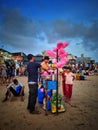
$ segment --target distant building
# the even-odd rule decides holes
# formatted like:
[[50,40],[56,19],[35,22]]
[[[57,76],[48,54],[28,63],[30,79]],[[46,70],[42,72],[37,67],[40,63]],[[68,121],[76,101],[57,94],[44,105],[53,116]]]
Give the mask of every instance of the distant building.
[[25,54],[22,52],[18,52],[12,53],[7,51],[3,49],[0,49],[0,61],[3,60],[1,61],[8,60],[15,60],[21,62],[25,61],[27,57],[26,54]]
[[43,56],[39,55],[41,56],[34,56],[36,62],[41,63],[43,58]]
[[10,52],[1,48],[0,49],[0,55],[1,53],[5,53],[12,54]]
[[95,63],[95,60],[93,60],[89,57],[85,57],[84,54],[81,54],[81,57],[77,57],[77,62],[84,63],[82,62],[87,63]]
[[67,57],[70,63],[74,63],[75,64],[77,59],[78,58],[72,55],[73,54],[68,54]]
[[[4,63],[5,60],[12,60],[16,61],[21,62],[24,64],[27,64],[28,62],[27,55],[25,53],[21,52],[16,52],[12,53],[7,51],[3,49],[0,49],[0,62],[3,63]],[[43,56],[41,55],[35,55],[37,56],[33,56],[35,57],[35,61],[41,63],[43,58]]]
[[5,60],[7,60],[11,59],[12,54],[9,52],[5,50],[0,48],[0,63],[4,63]]
[[12,55],[11,59],[14,60],[20,61],[20,62],[25,60],[27,58],[26,54],[25,54],[22,52],[14,52],[16,53],[12,53]]

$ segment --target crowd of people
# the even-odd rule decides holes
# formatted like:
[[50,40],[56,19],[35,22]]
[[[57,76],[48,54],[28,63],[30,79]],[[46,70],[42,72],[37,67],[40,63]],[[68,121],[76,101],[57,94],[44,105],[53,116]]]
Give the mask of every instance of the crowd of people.
[[[38,94],[39,83],[39,81],[44,88],[45,88],[45,83],[44,85],[45,80],[56,80],[55,76],[57,75],[57,68],[56,66],[54,67],[51,61],[51,64],[49,64],[49,60],[50,60],[48,56],[45,56],[41,63],[42,64],[35,62],[34,56],[32,54],[28,54],[28,56],[27,57],[29,62],[28,63],[26,67],[25,68],[22,64],[19,68],[19,66],[15,66],[15,64],[12,60],[10,63],[11,64],[6,63],[1,65],[0,68],[0,75],[1,83],[6,85],[7,90],[5,94],[5,99],[4,97],[3,102],[7,101],[9,99],[7,98],[11,96],[11,92],[14,96],[20,96],[22,101],[23,101],[23,99],[25,87],[16,77],[16,75],[21,76],[22,74],[23,76],[25,71],[27,72],[28,82],[29,95],[28,98],[27,108],[31,115],[32,114],[37,114],[41,113],[37,110],[36,111],[36,106]],[[95,73],[98,72],[98,65],[92,64],[88,66],[83,63],[79,63],[73,64],[69,63],[62,67],[62,71],[59,71],[59,75],[60,73],[62,77],[62,82],[63,96],[65,97],[65,101],[68,103],[72,106],[71,100],[73,87],[73,83],[75,79],[78,80],[84,80],[85,75],[90,75]],[[45,98],[47,99],[46,95]],[[49,96],[48,98],[50,98]]]
[[27,75],[26,70],[26,66],[22,64],[22,65],[19,63],[14,62],[14,60],[7,60],[9,61],[5,61],[2,65],[0,62],[0,83],[2,84],[6,84],[12,82],[15,76],[20,76]]

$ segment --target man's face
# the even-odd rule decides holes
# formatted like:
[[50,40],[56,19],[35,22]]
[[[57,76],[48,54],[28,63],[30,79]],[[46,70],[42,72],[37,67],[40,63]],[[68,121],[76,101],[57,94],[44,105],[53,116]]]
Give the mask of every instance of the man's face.
[[34,57],[32,57],[31,61],[34,61]]
[[46,59],[45,62],[46,63],[48,63],[50,61]]
[[18,81],[13,83],[16,85],[18,85]]
[[67,69],[64,68],[63,70],[65,73]]

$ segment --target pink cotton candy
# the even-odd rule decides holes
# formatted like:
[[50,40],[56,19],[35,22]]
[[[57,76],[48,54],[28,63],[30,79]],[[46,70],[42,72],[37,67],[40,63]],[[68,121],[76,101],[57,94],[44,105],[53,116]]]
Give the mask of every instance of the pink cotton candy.
[[55,52],[57,52],[57,47],[56,47],[52,50]]
[[59,49],[67,47],[69,44],[69,42],[58,42],[57,45],[57,49]]
[[62,60],[60,61],[63,66],[65,63],[65,62],[66,61]]
[[53,59],[53,63],[56,64],[57,63],[57,59]]
[[59,56],[60,54],[64,54],[65,52],[66,51],[62,48],[61,47],[58,51]]
[[66,63],[69,61],[68,58],[64,57],[62,60]]
[[46,50],[46,54],[47,54],[51,57],[56,57],[56,53],[50,50]]
[[62,58],[66,57],[68,54],[67,52],[64,52],[64,54],[60,54],[59,57]]
[[59,42],[58,44],[57,42],[57,49],[60,49],[64,47],[63,42]]
[[42,76],[48,76],[50,75],[46,72],[45,72],[40,75]]
[[64,42],[63,45],[64,48],[68,46],[70,44],[68,42]]
[[59,68],[62,68],[64,64],[62,63],[64,62],[59,61],[57,64],[58,69]]
[[68,62],[68,59],[66,57],[60,60],[62,64],[64,64]]
[[68,61],[68,59],[66,57],[62,59],[57,63],[57,67],[59,68],[62,68]]
[[51,75],[53,72],[53,70],[51,69],[49,71]]
[[57,74],[57,69],[55,69],[54,72],[54,74]]
[[[51,57],[56,58],[57,54],[57,49],[58,51],[58,61],[57,63],[57,59],[54,59],[53,63],[57,65],[57,68],[62,68],[64,65],[65,64],[68,62],[67,55],[69,54],[63,49],[69,45],[69,43],[67,42],[58,42],[57,45],[53,50],[54,51],[48,50],[46,51],[46,55],[47,54]],[[47,76],[47,74],[43,74],[46,76]]]

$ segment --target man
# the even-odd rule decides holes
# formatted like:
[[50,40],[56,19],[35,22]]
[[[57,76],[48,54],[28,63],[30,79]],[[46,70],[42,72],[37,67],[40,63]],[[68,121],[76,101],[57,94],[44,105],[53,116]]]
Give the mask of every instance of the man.
[[39,64],[35,62],[34,61],[34,56],[32,54],[28,54],[27,59],[28,57],[29,62],[27,66],[28,77],[28,81],[29,91],[28,104],[27,108],[31,114],[39,114],[39,111],[35,110],[35,108],[38,92],[38,69],[40,68],[40,64]]
[[50,75],[50,71],[49,73],[50,67],[48,63],[49,63],[49,57],[47,56],[45,56],[41,64],[41,76],[45,76],[48,75],[46,76]]
[[48,92],[53,93],[51,92],[53,91],[50,92],[50,90],[47,90],[47,80],[52,79],[50,78],[51,76],[50,70],[51,68],[49,65],[49,57],[47,56],[45,56],[41,64],[41,76],[42,84],[45,90],[45,98],[43,99],[44,101],[43,100],[44,104],[43,102],[43,108],[45,111],[45,115],[47,115],[47,108],[48,110],[47,106],[47,102],[50,101],[50,95],[49,97]]
[[41,64],[41,81],[44,87],[46,87],[45,82],[45,80],[47,80],[51,79],[51,75],[50,71],[51,67],[49,65],[49,57],[47,56],[45,56]]
[[24,91],[24,87],[21,82],[20,82],[16,79],[14,79],[13,82],[8,85],[7,86],[7,92],[6,92],[4,100],[1,102],[4,102],[8,100],[8,96],[9,98],[11,96],[11,92],[14,96],[20,96],[21,97],[21,101],[23,101]]

